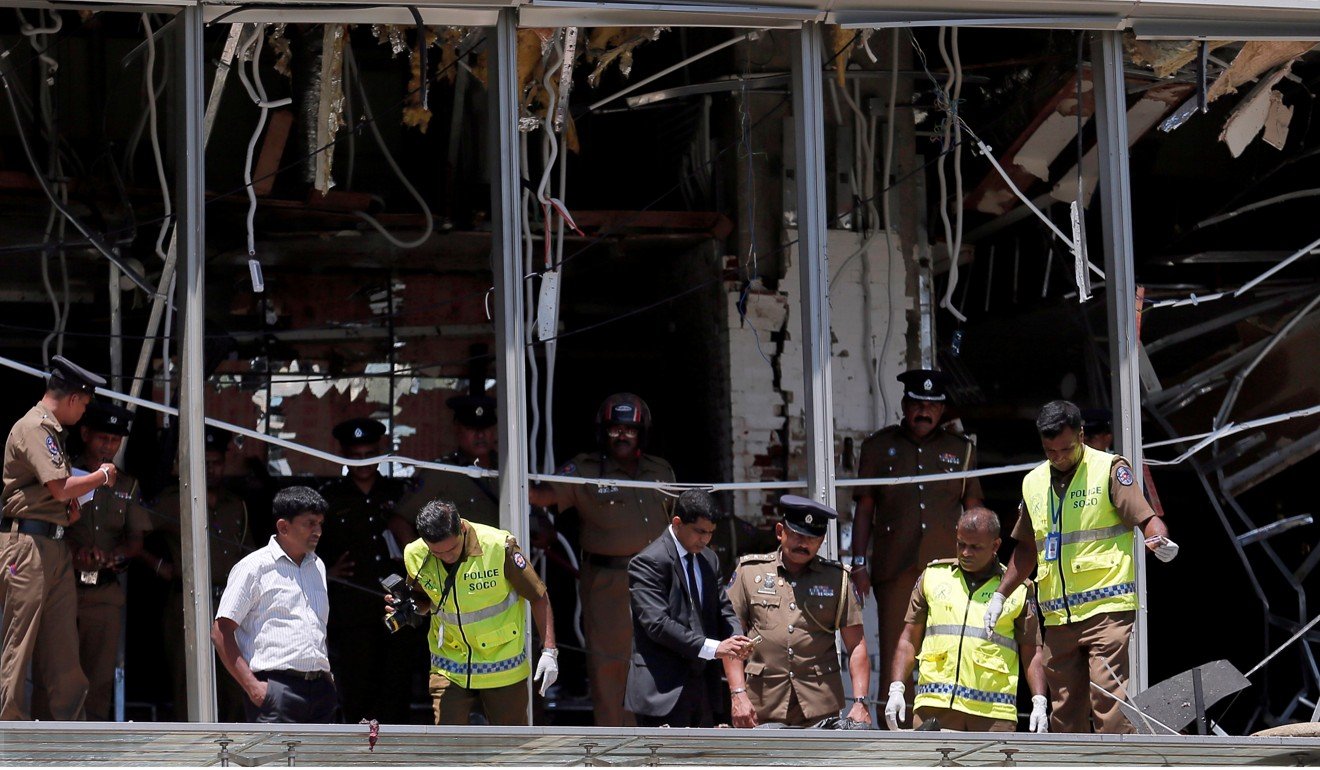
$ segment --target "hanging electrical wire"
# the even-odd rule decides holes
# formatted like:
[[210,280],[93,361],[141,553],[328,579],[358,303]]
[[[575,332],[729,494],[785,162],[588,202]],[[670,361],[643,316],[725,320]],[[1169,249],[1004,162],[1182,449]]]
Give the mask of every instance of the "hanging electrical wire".
[[157,94],[155,86],[156,43],[149,14],[143,12],[141,18],[145,30],[147,50],[145,68],[145,78],[148,108],[147,112],[150,134],[150,143],[162,197],[163,217],[155,245],[155,252],[162,261],[167,261],[165,243],[173,222],[172,198],[166,178],[163,157],[159,137],[157,106]]

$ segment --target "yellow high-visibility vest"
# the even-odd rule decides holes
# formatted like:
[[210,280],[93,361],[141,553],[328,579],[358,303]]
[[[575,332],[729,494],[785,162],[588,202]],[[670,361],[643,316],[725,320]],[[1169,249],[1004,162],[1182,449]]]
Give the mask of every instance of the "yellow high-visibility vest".
[[466,521],[469,531],[467,538],[476,537],[482,553],[468,556],[452,568],[435,558],[421,539],[409,544],[404,551],[406,568],[431,599],[434,613],[430,638],[433,671],[438,671],[456,684],[469,689],[488,689],[514,684],[528,677],[530,670],[526,649],[525,606],[505,575],[506,542],[510,535],[502,530]]
[[[1110,498],[1110,477],[1114,455],[1084,446],[1084,453],[1062,501],[1055,495],[1050,483],[1050,464],[1045,462],[1027,474],[1022,484],[1022,493],[1037,541],[1037,596],[1047,627],[1084,620],[1098,614],[1137,610],[1133,553],[1134,538],[1133,529],[1123,523]],[[1058,533],[1057,554],[1048,554],[1050,533]]]
[[1019,651],[1014,632],[1015,621],[1028,607],[1026,585],[1020,586],[1005,599],[1002,613],[993,630],[988,632],[984,625],[986,604],[1001,582],[1002,570],[971,592],[956,559],[933,561],[923,573],[922,588],[928,607],[927,625],[918,658],[919,674],[914,707],[948,708],[974,715],[1017,722],[1016,700],[1019,672]]

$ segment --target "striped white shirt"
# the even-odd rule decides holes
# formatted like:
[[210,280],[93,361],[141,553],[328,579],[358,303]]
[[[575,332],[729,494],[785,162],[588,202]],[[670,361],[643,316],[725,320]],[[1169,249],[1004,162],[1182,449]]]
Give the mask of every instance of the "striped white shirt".
[[326,640],[326,628],[329,611],[325,563],[313,553],[309,553],[296,565],[272,535],[268,545],[248,555],[238,562],[231,571],[217,610],[217,618],[227,618],[239,625],[235,635],[241,653],[252,671],[294,670],[305,672],[330,670]]

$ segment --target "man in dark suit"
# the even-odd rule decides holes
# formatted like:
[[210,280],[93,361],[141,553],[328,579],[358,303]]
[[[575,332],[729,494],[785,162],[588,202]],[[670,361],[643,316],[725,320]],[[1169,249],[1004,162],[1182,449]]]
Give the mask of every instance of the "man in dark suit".
[[664,533],[631,560],[628,571],[634,632],[625,703],[627,710],[635,714],[639,726],[710,727],[714,725],[712,704],[719,696],[719,670],[710,664],[716,657],[745,659],[752,651],[752,641],[744,636],[719,578],[718,556],[707,546],[722,515],[711,496],[702,490],[688,490],[678,498],[671,524]]

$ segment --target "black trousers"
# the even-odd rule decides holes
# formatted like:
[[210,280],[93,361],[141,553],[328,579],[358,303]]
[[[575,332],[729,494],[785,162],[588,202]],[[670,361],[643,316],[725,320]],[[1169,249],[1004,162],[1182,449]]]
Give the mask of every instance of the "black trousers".
[[714,727],[714,720],[712,708],[712,691],[705,665],[701,670],[693,673],[683,687],[678,701],[670,712],[662,716],[634,714],[639,727],[654,727],[667,726],[677,728],[702,727]]
[[265,681],[268,687],[265,699],[260,707],[255,706],[250,699],[245,699],[244,703],[247,721],[254,723],[335,723],[340,721],[338,695],[332,679],[328,676],[308,680],[299,675],[278,671],[253,672],[257,679]]

